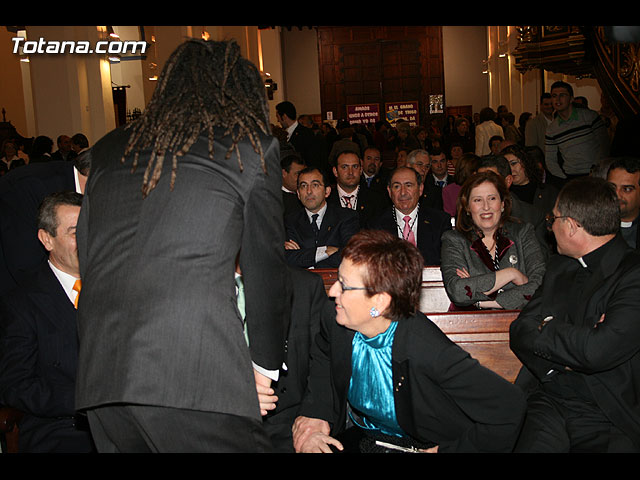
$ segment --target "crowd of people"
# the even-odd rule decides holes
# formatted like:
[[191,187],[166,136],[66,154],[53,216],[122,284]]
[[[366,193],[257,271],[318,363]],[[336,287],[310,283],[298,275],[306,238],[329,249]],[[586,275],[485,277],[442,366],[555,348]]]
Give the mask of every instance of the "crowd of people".
[[[516,117],[504,106],[482,109],[476,118],[451,117],[442,125],[412,126],[407,122],[352,125],[345,120],[317,125],[287,100],[276,105],[277,125],[272,124],[256,66],[241,59],[236,43],[189,40],[172,53],[147,110],[136,122],[112,131],[83,153],[43,162],[34,154],[17,167],[18,146],[2,147],[7,172],[0,181],[2,288],[0,303],[0,404],[26,412],[20,425],[20,451],[81,452],[640,452],[639,361],[640,263],[637,222],[640,215],[640,159],[610,155],[611,137],[605,117],[576,102],[570,84],[557,82],[541,97],[539,114]],[[418,311],[423,267],[440,267],[451,310],[520,310],[510,330],[511,347],[524,366],[513,384],[481,365]],[[337,280],[326,295],[318,268],[337,268]]]

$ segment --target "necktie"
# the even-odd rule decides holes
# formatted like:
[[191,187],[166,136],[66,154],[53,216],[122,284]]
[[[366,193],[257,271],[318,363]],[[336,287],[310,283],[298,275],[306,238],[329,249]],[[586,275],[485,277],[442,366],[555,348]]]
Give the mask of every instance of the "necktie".
[[245,338],[248,346],[249,342],[246,323],[245,299],[244,288],[243,280],[241,276],[237,276],[235,280],[237,287],[237,300],[238,308],[240,312],[243,322],[243,326]]
[[369,177],[365,180],[367,181],[367,185],[369,188],[373,179],[373,177]]
[[411,228],[410,224],[410,220],[411,220],[410,216],[405,216],[404,218],[405,226],[404,224],[403,234],[403,238],[408,241],[416,247],[416,243],[415,236]]
[[437,181],[438,186],[443,187],[445,186],[445,181],[438,180],[440,181]]
[[81,287],[81,280],[79,279],[77,279],[74,284],[73,289],[73,290],[77,292],[77,294],[74,302],[74,306],[77,310],[78,303]]
[[319,216],[319,214],[314,214],[312,215],[311,226],[312,228],[316,237],[318,236],[319,232],[319,228],[317,224],[317,220]]
[[352,209],[351,199],[353,196],[354,195],[350,195],[348,196],[346,195],[342,197],[344,201],[346,209],[347,208]]

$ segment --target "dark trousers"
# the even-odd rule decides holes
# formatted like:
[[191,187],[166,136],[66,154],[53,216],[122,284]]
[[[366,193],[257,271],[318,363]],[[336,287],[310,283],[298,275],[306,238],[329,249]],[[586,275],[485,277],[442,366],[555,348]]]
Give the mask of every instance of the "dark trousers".
[[95,408],[87,412],[92,435],[99,453],[271,453],[272,446],[259,420],[227,414],[142,405],[111,405]]
[[612,424],[597,405],[577,398],[561,398],[547,393],[539,388],[529,396],[526,418],[515,448],[515,453],[621,453],[640,452],[640,446],[636,445],[624,432]]

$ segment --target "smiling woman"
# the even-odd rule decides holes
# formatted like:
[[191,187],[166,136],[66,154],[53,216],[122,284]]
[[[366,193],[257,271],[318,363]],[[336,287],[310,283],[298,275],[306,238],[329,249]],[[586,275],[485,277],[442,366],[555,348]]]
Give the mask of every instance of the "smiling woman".
[[541,283],[545,269],[544,259],[531,224],[518,222],[510,218],[511,198],[503,179],[492,171],[474,174],[464,184],[460,192],[457,207],[456,229],[444,233],[442,239],[442,260],[441,267],[443,279],[447,293],[452,302],[451,309],[478,309],[482,308],[519,309],[523,307]]
[[409,243],[386,231],[362,230],[351,238],[344,250],[337,281],[328,292],[335,300],[335,315],[325,314],[312,353],[308,392],[293,428],[294,446],[298,452],[330,452],[334,449],[349,452],[423,451],[428,452],[507,452],[511,450],[525,408],[521,390],[482,366],[448,338],[441,330],[418,310],[422,273],[422,260],[419,251]]

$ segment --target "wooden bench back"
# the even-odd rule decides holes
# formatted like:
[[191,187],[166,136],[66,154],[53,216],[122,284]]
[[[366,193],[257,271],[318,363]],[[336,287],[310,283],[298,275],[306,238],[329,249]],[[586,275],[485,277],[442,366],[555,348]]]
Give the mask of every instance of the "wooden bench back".
[[[439,267],[426,267],[423,272],[422,290],[420,308],[449,338],[467,351],[484,366],[492,370],[511,382],[514,381],[522,365],[509,346],[509,327],[511,323],[518,315],[519,311],[486,310],[482,311],[460,311],[448,312],[450,301],[445,291]],[[322,276],[327,294],[329,289],[337,279],[337,269],[318,269],[313,271]]]

